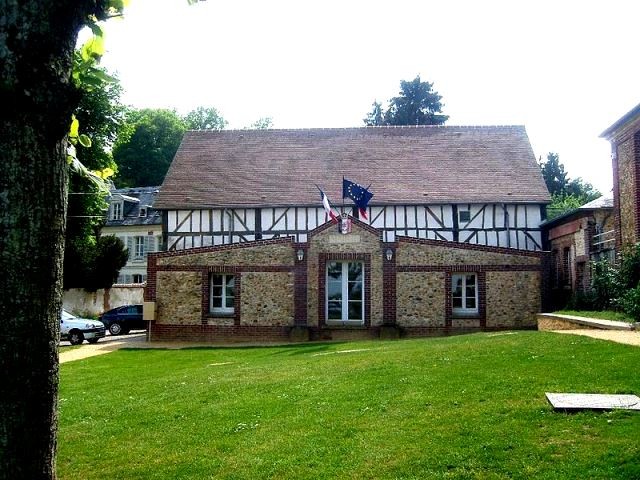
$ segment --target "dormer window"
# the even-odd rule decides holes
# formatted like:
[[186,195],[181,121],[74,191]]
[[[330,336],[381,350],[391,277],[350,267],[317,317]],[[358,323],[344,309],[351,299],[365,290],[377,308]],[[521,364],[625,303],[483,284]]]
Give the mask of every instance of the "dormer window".
[[122,203],[120,202],[115,202],[111,204],[111,220],[121,220],[122,218]]
[[146,217],[147,215],[147,208],[145,207],[141,207],[139,211],[139,217]]

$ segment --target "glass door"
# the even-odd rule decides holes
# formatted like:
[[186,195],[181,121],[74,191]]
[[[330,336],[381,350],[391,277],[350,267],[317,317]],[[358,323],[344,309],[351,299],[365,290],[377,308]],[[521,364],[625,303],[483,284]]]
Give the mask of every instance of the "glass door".
[[329,262],[327,265],[326,288],[326,315],[327,323],[341,323],[364,324],[364,310],[363,285],[364,279],[363,264],[358,262]]

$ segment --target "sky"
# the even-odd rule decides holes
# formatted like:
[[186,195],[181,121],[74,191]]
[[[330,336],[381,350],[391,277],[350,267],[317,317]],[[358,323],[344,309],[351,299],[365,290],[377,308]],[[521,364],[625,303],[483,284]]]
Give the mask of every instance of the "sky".
[[571,178],[581,177],[610,196],[612,177],[609,143],[598,135],[640,102],[640,66],[636,51],[640,4],[637,0],[579,1],[567,0],[471,1],[344,0],[300,1],[208,0],[189,6],[186,0],[132,0],[122,19],[110,19],[105,26],[107,51],[101,64],[118,75],[124,90],[123,102],[138,108],[172,108],[183,114],[199,106],[216,107],[233,128],[245,128],[262,116],[272,117],[275,128],[328,128],[361,126],[374,100],[385,102],[399,92],[400,80],[412,80],[418,75],[443,97],[443,112],[450,116],[447,125],[525,125],[536,157],[546,158],[547,152],[557,152]]

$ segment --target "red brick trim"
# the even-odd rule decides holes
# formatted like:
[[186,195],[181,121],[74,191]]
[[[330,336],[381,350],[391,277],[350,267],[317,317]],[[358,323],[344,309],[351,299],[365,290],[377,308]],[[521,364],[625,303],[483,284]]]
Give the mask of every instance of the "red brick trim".
[[635,197],[634,201],[635,217],[635,225],[636,229],[634,242],[638,242],[640,239],[640,130],[634,133],[634,141],[633,146],[634,150],[633,154],[634,166],[634,189]]
[[150,333],[150,341],[177,341],[219,343],[248,342],[288,342],[291,326],[261,326],[237,325],[170,325],[151,322]]
[[[294,321],[295,325],[307,325],[308,317],[307,305],[308,303],[308,244],[303,244],[299,243],[294,245],[294,252],[296,252],[295,266],[293,270],[294,276]],[[301,249],[303,252],[303,258],[301,261],[297,259],[297,251]]]
[[399,244],[404,243],[433,246],[469,250],[512,255],[516,256],[535,257],[541,257],[545,252],[537,251],[523,250],[511,248],[480,245],[449,241],[425,239],[421,239],[404,236],[396,236],[396,240]]
[[284,237],[273,239],[248,241],[248,242],[201,247],[196,247],[188,249],[169,251],[149,253],[147,258],[159,258],[176,257],[196,254],[218,252],[232,250],[258,247],[267,245],[282,244],[289,244],[293,246],[294,238],[292,237]]
[[458,272],[462,273],[467,272],[499,272],[522,271],[542,271],[543,269],[542,265],[515,265],[504,264],[500,265],[422,265],[400,266],[396,267],[397,272]]
[[318,260],[318,322],[321,328],[327,328],[325,309],[326,303],[326,266],[328,261],[361,261],[364,265],[364,284],[363,288],[364,292],[364,327],[369,327],[371,324],[371,254],[355,253],[320,253]]
[[[383,324],[395,324],[397,319],[397,271],[396,264],[397,252],[395,243],[382,243],[383,273],[382,287],[383,291]],[[392,259],[387,261],[386,252],[389,248],[392,252]]]

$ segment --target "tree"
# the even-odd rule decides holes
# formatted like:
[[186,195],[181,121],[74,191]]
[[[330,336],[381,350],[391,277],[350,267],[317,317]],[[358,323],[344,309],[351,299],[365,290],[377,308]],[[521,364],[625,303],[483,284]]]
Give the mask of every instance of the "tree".
[[[104,192],[83,174],[72,171],[70,175],[67,227],[65,238],[64,275],[63,289],[82,288],[93,290],[101,287],[94,287],[90,280],[98,273],[93,271],[96,267],[95,259],[97,254],[98,237],[104,222],[104,212],[108,206]],[[121,88],[120,83],[116,80],[111,82],[103,82],[96,85],[82,85],[80,102],[75,114],[84,132],[91,137],[91,147],[80,149],[79,156],[86,167],[93,170],[101,170],[106,168],[117,169],[112,157],[110,150],[124,119],[125,110],[120,102]],[[110,277],[117,272],[110,271],[105,274]],[[99,69],[106,75],[106,71]]]
[[61,302],[62,272],[68,180],[67,141],[71,116],[78,106],[80,94],[73,80],[83,78],[80,69],[72,79],[75,41],[80,27],[90,23],[98,31],[95,21],[119,12],[123,2],[114,0],[26,0],[18,2],[3,2],[0,12],[0,153],[3,169],[0,179],[0,312],[3,333],[0,337],[0,412],[0,477],[9,479],[55,479],[55,453],[57,426],[58,348]]
[[119,169],[116,179],[121,186],[153,186],[161,184],[179,146],[186,128],[185,122],[174,110],[162,109],[144,109],[129,112],[123,129],[113,149],[113,157]]
[[566,193],[566,191],[568,180],[568,176],[564,169],[564,165],[559,162],[559,155],[556,153],[548,152],[547,159],[544,163],[541,159],[539,162],[544,181],[551,195],[557,195]]
[[199,107],[196,109],[191,111],[183,118],[187,129],[192,130],[222,130],[229,124],[221,115],[216,108],[212,107],[204,108],[206,107]]
[[552,198],[551,202],[547,207],[547,218],[552,219],[577,208],[601,196],[600,192],[589,183],[579,177],[575,179],[570,180],[564,166],[559,160],[559,154],[550,152],[547,156],[547,161],[540,160],[539,165],[543,178]]
[[273,121],[271,117],[260,117],[248,127],[246,128],[250,129],[261,130],[269,129],[273,128]]
[[375,101],[372,110],[364,120],[366,126],[397,125],[443,125],[449,117],[442,114],[441,96],[433,90],[433,83],[422,82],[419,75],[412,81],[401,81],[399,96],[390,99],[388,109],[383,113],[381,104]]

